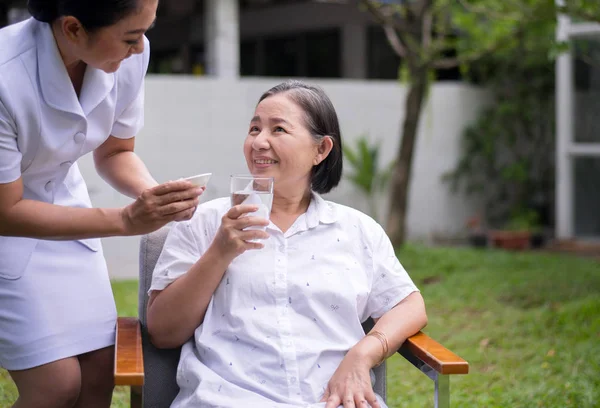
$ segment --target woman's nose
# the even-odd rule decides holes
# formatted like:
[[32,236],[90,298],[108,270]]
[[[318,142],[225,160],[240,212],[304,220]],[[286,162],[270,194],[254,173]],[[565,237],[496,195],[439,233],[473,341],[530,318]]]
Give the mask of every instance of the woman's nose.
[[253,142],[252,147],[256,150],[264,150],[269,148],[270,147],[268,139],[268,136],[264,130],[258,134],[255,138]]

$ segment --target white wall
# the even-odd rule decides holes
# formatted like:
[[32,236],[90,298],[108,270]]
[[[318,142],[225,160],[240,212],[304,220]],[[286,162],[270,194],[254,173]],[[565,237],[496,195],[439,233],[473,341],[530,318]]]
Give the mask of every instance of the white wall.
[[[228,194],[228,176],[233,173],[246,171],[242,150],[242,145],[255,104],[261,93],[281,81],[274,79],[244,79],[233,81],[177,76],[148,76],[146,86],[146,125],[137,138],[136,149],[156,179],[160,182],[205,172],[214,173],[209,186],[202,198],[206,200]],[[462,129],[475,115],[487,98],[483,91],[459,83],[441,83],[433,86],[430,99],[425,109],[415,154],[408,217],[408,232],[411,239],[431,239],[436,236],[451,237],[461,233],[467,217],[474,213],[474,204],[461,197],[453,196],[440,179],[443,173],[451,169],[456,162]],[[373,139],[380,139],[382,143],[381,162],[386,165],[394,158],[399,145],[399,130],[403,115],[406,88],[392,81],[310,80],[325,89],[336,107],[341,123],[344,143],[351,144],[359,136],[366,133]],[[104,239],[105,251],[111,272],[116,277],[137,277],[138,237]],[[130,201],[116,193],[96,175],[90,157],[84,157],[80,164],[88,185],[94,205],[110,207],[126,205]],[[365,210],[367,206],[347,180],[326,198]],[[385,196],[380,203],[382,209],[386,207]]]

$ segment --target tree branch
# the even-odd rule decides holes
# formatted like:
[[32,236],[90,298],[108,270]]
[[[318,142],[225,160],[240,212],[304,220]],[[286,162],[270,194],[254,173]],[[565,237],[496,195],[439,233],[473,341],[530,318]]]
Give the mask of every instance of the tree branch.
[[424,11],[423,20],[422,31],[422,35],[423,49],[428,50],[431,45],[432,41],[433,31],[433,13],[431,9],[429,9]]
[[384,24],[383,27],[386,36],[392,48],[396,54],[402,58],[407,58],[407,50],[402,44],[397,33],[392,26],[388,24]]
[[361,0],[361,3],[366,6],[368,10],[378,23],[384,30],[386,36],[392,48],[396,54],[402,58],[406,58],[408,54],[407,49],[400,33],[405,32],[406,28],[400,26],[400,24],[392,17],[384,15],[380,9],[369,0]]

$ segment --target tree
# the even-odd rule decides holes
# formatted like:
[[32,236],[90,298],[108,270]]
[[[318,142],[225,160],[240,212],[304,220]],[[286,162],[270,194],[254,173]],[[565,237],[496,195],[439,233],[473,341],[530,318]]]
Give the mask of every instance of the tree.
[[[394,245],[399,247],[404,243],[406,232],[405,222],[409,193],[413,155],[422,108],[427,95],[432,76],[436,69],[445,69],[460,67],[465,70],[474,63],[492,55],[497,55],[523,45],[519,42],[526,29],[530,33],[540,31],[539,41],[554,42],[554,36],[546,36],[548,24],[554,24],[558,10],[554,0],[379,0],[360,0],[360,4],[369,11],[383,29],[391,47],[401,59],[403,76],[409,87],[405,103],[405,116],[401,131],[401,141],[391,178],[390,207],[385,227]],[[568,7],[570,13],[593,14],[596,6],[591,5],[598,0],[577,0]]]

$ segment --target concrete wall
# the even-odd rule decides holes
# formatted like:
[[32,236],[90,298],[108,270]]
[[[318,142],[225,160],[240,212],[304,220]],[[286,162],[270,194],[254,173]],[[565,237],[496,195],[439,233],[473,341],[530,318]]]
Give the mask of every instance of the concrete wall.
[[[233,81],[177,76],[148,76],[146,84],[146,123],[136,142],[136,150],[159,182],[211,171],[214,175],[202,200],[228,195],[228,178],[230,174],[246,171],[242,150],[242,145],[255,104],[261,93],[281,81],[274,79],[245,79]],[[463,127],[471,121],[487,98],[484,91],[458,83],[441,83],[433,86],[430,99],[425,108],[416,148],[408,217],[409,238],[430,240],[435,237],[452,237],[463,231],[466,218],[475,212],[473,203],[451,194],[439,178],[455,164],[459,150],[459,140]],[[394,82],[383,81],[321,80],[312,82],[322,86],[331,98],[337,110],[341,123],[344,143],[351,144],[362,134],[368,134],[371,139],[381,141],[381,164],[387,164],[394,158],[399,145],[399,129],[402,119],[406,88]],[[137,276],[138,237],[104,239],[105,251],[113,276]],[[96,206],[112,207],[125,205],[131,201],[113,190],[96,175],[90,157],[83,157],[80,164],[87,181],[92,200]],[[368,208],[365,201],[347,180],[326,198],[364,210]],[[379,202],[381,214],[387,206],[385,194]]]

